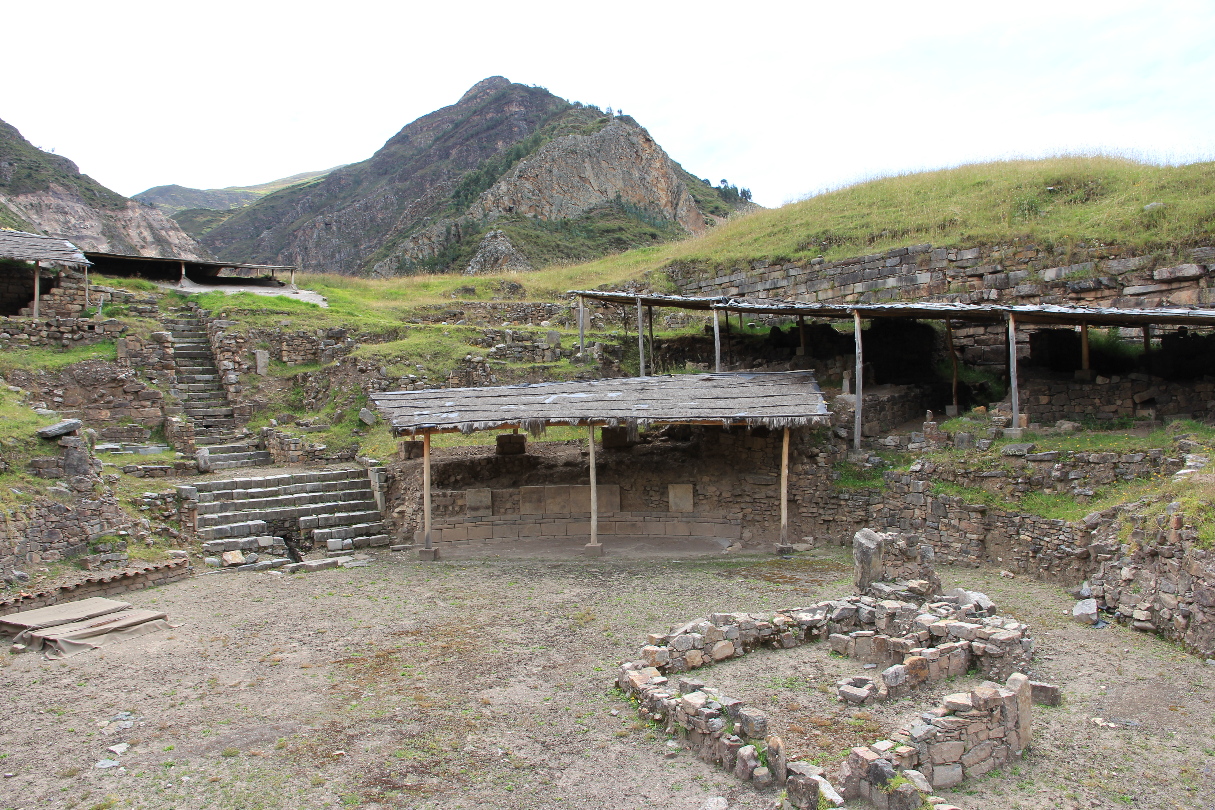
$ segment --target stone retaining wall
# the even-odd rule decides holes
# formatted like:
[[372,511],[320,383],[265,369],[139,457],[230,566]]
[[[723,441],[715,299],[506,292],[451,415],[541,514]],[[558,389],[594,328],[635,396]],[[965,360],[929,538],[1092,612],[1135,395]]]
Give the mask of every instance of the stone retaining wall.
[[1178,382],[1140,373],[1133,373],[1125,376],[1097,377],[1092,381],[1036,379],[1032,377],[1024,381],[1022,389],[1023,410],[1033,422],[1052,424],[1060,420],[1082,420],[1088,418],[1107,420],[1123,417],[1155,419],[1164,416],[1191,416],[1196,419],[1206,419],[1215,416],[1215,381],[1208,379]]
[[726,295],[837,303],[918,300],[956,301],[965,303],[1052,304],[1085,304],[1107,306],[1159,306],[1209,304],[1215,301],[1206,263],[1215,261],[1215,247],[1195,248],[1172,263],[1153,256],[1135,256],[1128,250],[1112,247],[1063,246],[1053,249],[1031,244],[951,248],[921,244],[826,263],[823,259],[781,264],[758,261],[720,271],[701,268],[692,263],[674,265],[668,272],[682,293],[693,295]]
[[462,301],[448,305],[429,305],[421,308],[422,313],[418,321],[424,323],[446,323],[455,324],[460,321],[482,324],[516,324],[577,326],[577,306],[564,303],[507,301],[484,302],[480,301]]
[[89,577],[71,585],[60,586],[50,590],[33,593],[24,593],[0,602],[0,615],[4,615],[94,597],[115,597],[125,593],[170,583],[194,575],[188,559],[182,558],[119,571],[106,575]]
[[50,318],[0,317],[0,350],[19,349],[29,347],[87,345],[118,337],[128,328],[119,321],[112,319],[101,321],[79,318]]
[[101,495],[78,494],[71,505],[40,497],[32,504],[14,509],[11,513],[0,511],[0,570],[6,571],[19,567],[31,567],[72,559],[94,568],[108,568],[126,561],[126,543],[121,538],[100,543],[100,539],[115,535],[131,522],[112,494],[104,491]]

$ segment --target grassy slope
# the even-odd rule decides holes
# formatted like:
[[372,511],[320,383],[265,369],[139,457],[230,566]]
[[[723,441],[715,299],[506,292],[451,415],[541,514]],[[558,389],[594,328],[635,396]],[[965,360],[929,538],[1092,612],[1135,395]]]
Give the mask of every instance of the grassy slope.
[[[579,275],[604,277],[637,276],[675,262],[692,262],[712,266],[727,266],[755,259],[802,260],[820,256],[835,260],[925,241],[942,246],[1002,243],[1021,238],[1042,244],[1097,243],[1122,245],[1145,251],[1173,251],[1215,239],[1215,162],[1165,168],[1111,158],[1062,157],[1042,160],[977,164],[946,170],[876,180],[816,196],[776,209],[759,211],[714,228],[703,237],[607,257],[585,265]],[[1145,204],[1164,203],[1161,208],[1145,213]]]
[[75,190],[83,200],[94,207],[114,209],[126,207],[127,199],[103,186],[88,176],[80,173],[78,167],[71,161],[61,156],[42,151],[25,139],[15,127],[0,120],[0,161],[11,164],[11,169],[0,182],[0,195],[11,196],[46,190],[53,184]]

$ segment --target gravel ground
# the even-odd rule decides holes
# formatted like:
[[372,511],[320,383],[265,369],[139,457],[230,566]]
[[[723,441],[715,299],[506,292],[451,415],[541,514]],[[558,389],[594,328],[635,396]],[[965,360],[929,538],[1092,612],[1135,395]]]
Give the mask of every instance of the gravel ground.
[[[640,722],[610,682],[617,664],[636,653],[647,633],[717,610],[769,610],[847,593],[850,559],[826,552],[790,562],[755,556],[549,558],[466,558],[426,564],[387,554],[374,557],[369,567],[307,574],[213,574],[130,595],[133,605],[166,610],[178,628],[58,662],[0,652],[0,693],[8,697],[0,737],[1,810],[13,808],[472,808],[698,808],[711,796],[726,796],[732,808],[766,808],[775,800],[673,748],[654,728]],[[1120,628],[1088,630],[1066,620],[1071,602],[1058,587],[971,570],[944,570],[943,580],[988,592],[1004,612],[1029,623],[1039,646],[1038,675],[1065,685],[1066,704],[1035,714],[1036,746],[1024,760],[946,795],[967,810],[1115,807],[1194,808],[1215,806],[1215,716],[1209,699],[1215,668],[1159,640]],[[945,693],[966,688],[963,680],[861,713],[845,708],[823,690],[855,665],[826,655],[820,646],[762,652],[702,671],[704,680],[770,712],[792,749],[826,761],[839,758],[849,745],[874,741]],[[105,750],[122,741],[131,747],[119,756]],[[121,762],[121,768],[95,768],[103,758]]]

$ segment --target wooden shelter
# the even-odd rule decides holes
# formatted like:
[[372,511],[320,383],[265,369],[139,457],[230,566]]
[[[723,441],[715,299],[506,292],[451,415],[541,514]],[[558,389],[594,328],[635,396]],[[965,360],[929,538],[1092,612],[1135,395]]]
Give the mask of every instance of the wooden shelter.
[[0,258],[28,262],[34,264],[32,288],[33,295],[31,307],[32,317],[39,317],[42,278],[41,269],[45,266],[79,268],[84,269],[86,297],[87,302],[87,272],[91,263],[80,249],[63,239],[13,230],[0,230]]
[[644,345],[642,341],[642,307],[664,306],[689,310],[712,311],[715,347],[715,370],[721,372],[721,345],[719,312],[725,312],[727,323],[730,313],[797,317],[801,325],[806,317],[853,320],[855,348],[855,401],[854,448],[860,449],[863,423],[862,391],[863,383],[863,362],[862,320],[885,317],[944,321],[948,344],[954,357],[954,385],[956,406],[957,372],[956,355],[953,351],[952,322],[957,321],[1007,325],[1009,385],[1014,427],[1020,426],[1020,403],[1016,346],[1016,327],[1018,323],[1080,326],[1082,369],[1089,370],[1089,325],[1141,327],[1147,345],[1152,325],[1215,327],[1215,310],[1183,307],[1096,307],[1046,304],[1026,305],[988,305],[951,302],[833,303],[784,301],[774,299],[756,300],[728,297],[701,297],[631,293],[593,290],[574,290],[568,292],[579,299],[580,350],[584,351],[583,318],[585,299],[618,304],[636,302],[642,375],[645,367]]
[[783,430],[780,497],[782,541],[787,537],[789,429],[829,423],[830,414],[812,371],[680,375],[490,387],[378,393],[370,397],[397,435],[423,435],[424,555],[434,559],[431,541],[431,434],[515,428],[538,434],[549,425],[584,426],[589,431],[591,523],[586,553],[596,557],[604,552],[598,537],[598,510],[594,431],[596,427],[624,427],[633,430],[646,426],[672,424],[762,427]]
[[[159,281],[170,281],[182,284],[188,279],[197,283],[219,283],[225,280],[261,280],[265,283],[270,282],[294,285],[296,267],[228,262],[176,257],[157,257],[89,251],[84,253],[100,273],[119,276],[133,276]],[[281,274],[288,277],[288,282],[281,282],[278,278]]]

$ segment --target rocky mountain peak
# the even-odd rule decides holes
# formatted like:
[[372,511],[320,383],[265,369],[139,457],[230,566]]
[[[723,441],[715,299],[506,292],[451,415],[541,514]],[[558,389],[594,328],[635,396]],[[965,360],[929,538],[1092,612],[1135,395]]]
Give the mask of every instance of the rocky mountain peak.
[[510,87],[512,83],[506,78],[502,76],[491,76],[476,83],[461,97],[458,103],[463,104],[487,96],[504,89]]

